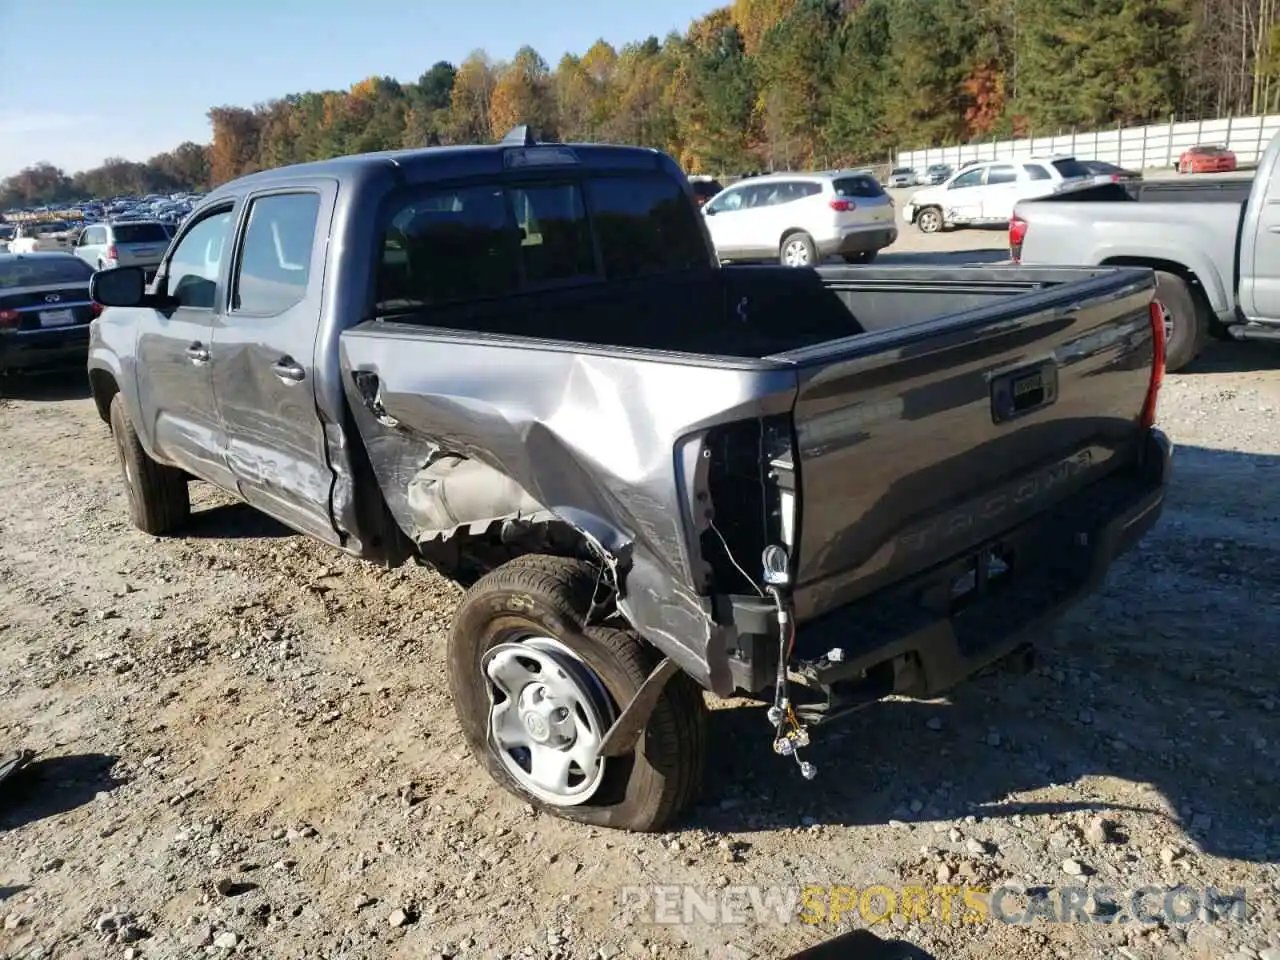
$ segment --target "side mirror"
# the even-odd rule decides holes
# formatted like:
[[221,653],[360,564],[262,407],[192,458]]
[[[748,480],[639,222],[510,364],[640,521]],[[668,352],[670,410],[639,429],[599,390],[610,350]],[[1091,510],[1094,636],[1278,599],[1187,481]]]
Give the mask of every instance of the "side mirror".
[[709,216],[714,216],[717,212],[716,208],[713,207],[708,204],[704,204],[702,208],[704,215]]
[[114,268],[97,272],[90,278],[90,296],[93,301],[104,306],[133,307],[142,305],[146,288],[144,271],[138,267],[127,266]]

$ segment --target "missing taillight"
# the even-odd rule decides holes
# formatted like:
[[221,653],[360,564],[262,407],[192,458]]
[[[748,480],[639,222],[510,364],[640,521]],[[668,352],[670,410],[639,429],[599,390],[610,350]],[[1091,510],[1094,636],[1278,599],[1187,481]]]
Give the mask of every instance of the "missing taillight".
[[1159,300],[1153,300],[1149,310],[1153,347],[1152,367],[1149,385],[1142,412],[1141,422],[1144,429],[1149,429],[1155,425],[1158,405],[1158,397],[1165,371],[1168,314],[1167,309]]

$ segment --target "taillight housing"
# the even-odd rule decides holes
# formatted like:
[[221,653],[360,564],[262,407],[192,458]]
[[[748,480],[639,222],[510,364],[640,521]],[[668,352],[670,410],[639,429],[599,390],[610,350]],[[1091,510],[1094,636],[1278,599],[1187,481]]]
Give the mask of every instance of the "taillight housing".
[[1009,242],[1011,259],[1016,263],[1020,262],[1022,248],[1028,228],[1028,223],[1015,213],[1011,218],[1009,224]]
[[91,302],[90,307],[91,316],[95,318],[101,315],[104,306],[96,302]]
[[1164,378],[1166,359],[1166,342],[1165,307],[1159,300],[1153,300],[1150,306],[1150,319],[1153,347],[1152,369],[1147,393],[1142,412],[1141,423],[1144,429],[1152,428],[1156,421],[1159,392]]
[[113,244],[108,247],[106,253],[108,259],[116,260],[119,256],[117,247]]
[[832,199],[829,203],[832,210],[839,212],[848,212],[856,209],[856,204],[852,201],[847,199],[840,198],[836,199]]
[[8,309],[0,309],[0,329],[16,329],[19,324],[20,316],[16,310]]

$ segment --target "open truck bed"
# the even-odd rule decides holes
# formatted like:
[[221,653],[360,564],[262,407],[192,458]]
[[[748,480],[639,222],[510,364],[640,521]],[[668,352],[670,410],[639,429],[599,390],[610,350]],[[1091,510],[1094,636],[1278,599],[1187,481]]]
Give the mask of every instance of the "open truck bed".
[[[784,542],[793,556],[795,614],[801,626],[925,572],[968,561],[977,549],[1091,490],[1157,491],[1162,461],[1146,488],[1136,470],[1151,458],[1143,416],[1152,380],[1152,275],[1148,270],[975,268],[730,268],[661,285],[543,294],[486,308],[431,312],[429,325],[410,314],[362,324],[342,334],[343,378],[390,512],[424,549],[507,522],[569,515],[629,567],[621,606],[643,635],[656,637],[686,671],[719,694],[764,689],[776,665],[772,602],[762,598],[755,573],[764,546]],[[1013,638],[1000,620],[971,646],[929,655],[929,688],[957,679],[968,656],[1001,653]],[[862,625],[848,636],[874,657],[877,641],[897,640]],[[800,657],[825,656],[831,633],[814,646],[801,631]],[[1058,585],[1058,601],[1087,585],[1076,570]]]

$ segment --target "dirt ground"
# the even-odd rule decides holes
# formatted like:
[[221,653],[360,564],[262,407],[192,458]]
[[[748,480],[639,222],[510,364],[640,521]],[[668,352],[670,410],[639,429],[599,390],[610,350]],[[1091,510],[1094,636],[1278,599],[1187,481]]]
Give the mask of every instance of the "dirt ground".
[[[343,558],[196,484],[197,515],[184,537],[156,540],[128,526],[114,449],[77,376],[5,384],[0,411],[0,749],[39,751],[29,769],[0,786],[0,956],[8,958],[189,957],[235,954],[271,958],[537,957],[780,957],[865,922],[854,909],[836,923],[803,923],[780,897],[805,885],[882,885],[1005,884],[1014,894],[1071,885],[1095,889],[1080,923],[976,923],[936,910],[872,927],[938,958],[1280,957],[1280,417],[1280,350],[1218,344],[1190,372],[1167,379],[1161,420],[1179,446],[1170,501],[1158,530],[1114,569],[1106,588],[1042,640],[1034,672],[983,676],[935,703],[888,701],[815,738],[816,781],[769,751],[769,727],[758,709],[714,702],[712,763],[703,800],[674,833],[645,837],[588,829],[536,815],[493,785],[466,753],[447,698],[442,649],[457,589],[418,567],[386,572]],[[1187,884],[1191,907],[1157,922],[1114,914],[1095,892]],[[696,905],[687,922],[652,886],[688,884]],[[1245,903],[1195,904],[1205,886],[1244,891]],[[751,910],[707,911],[731,896],[765,898]]]

